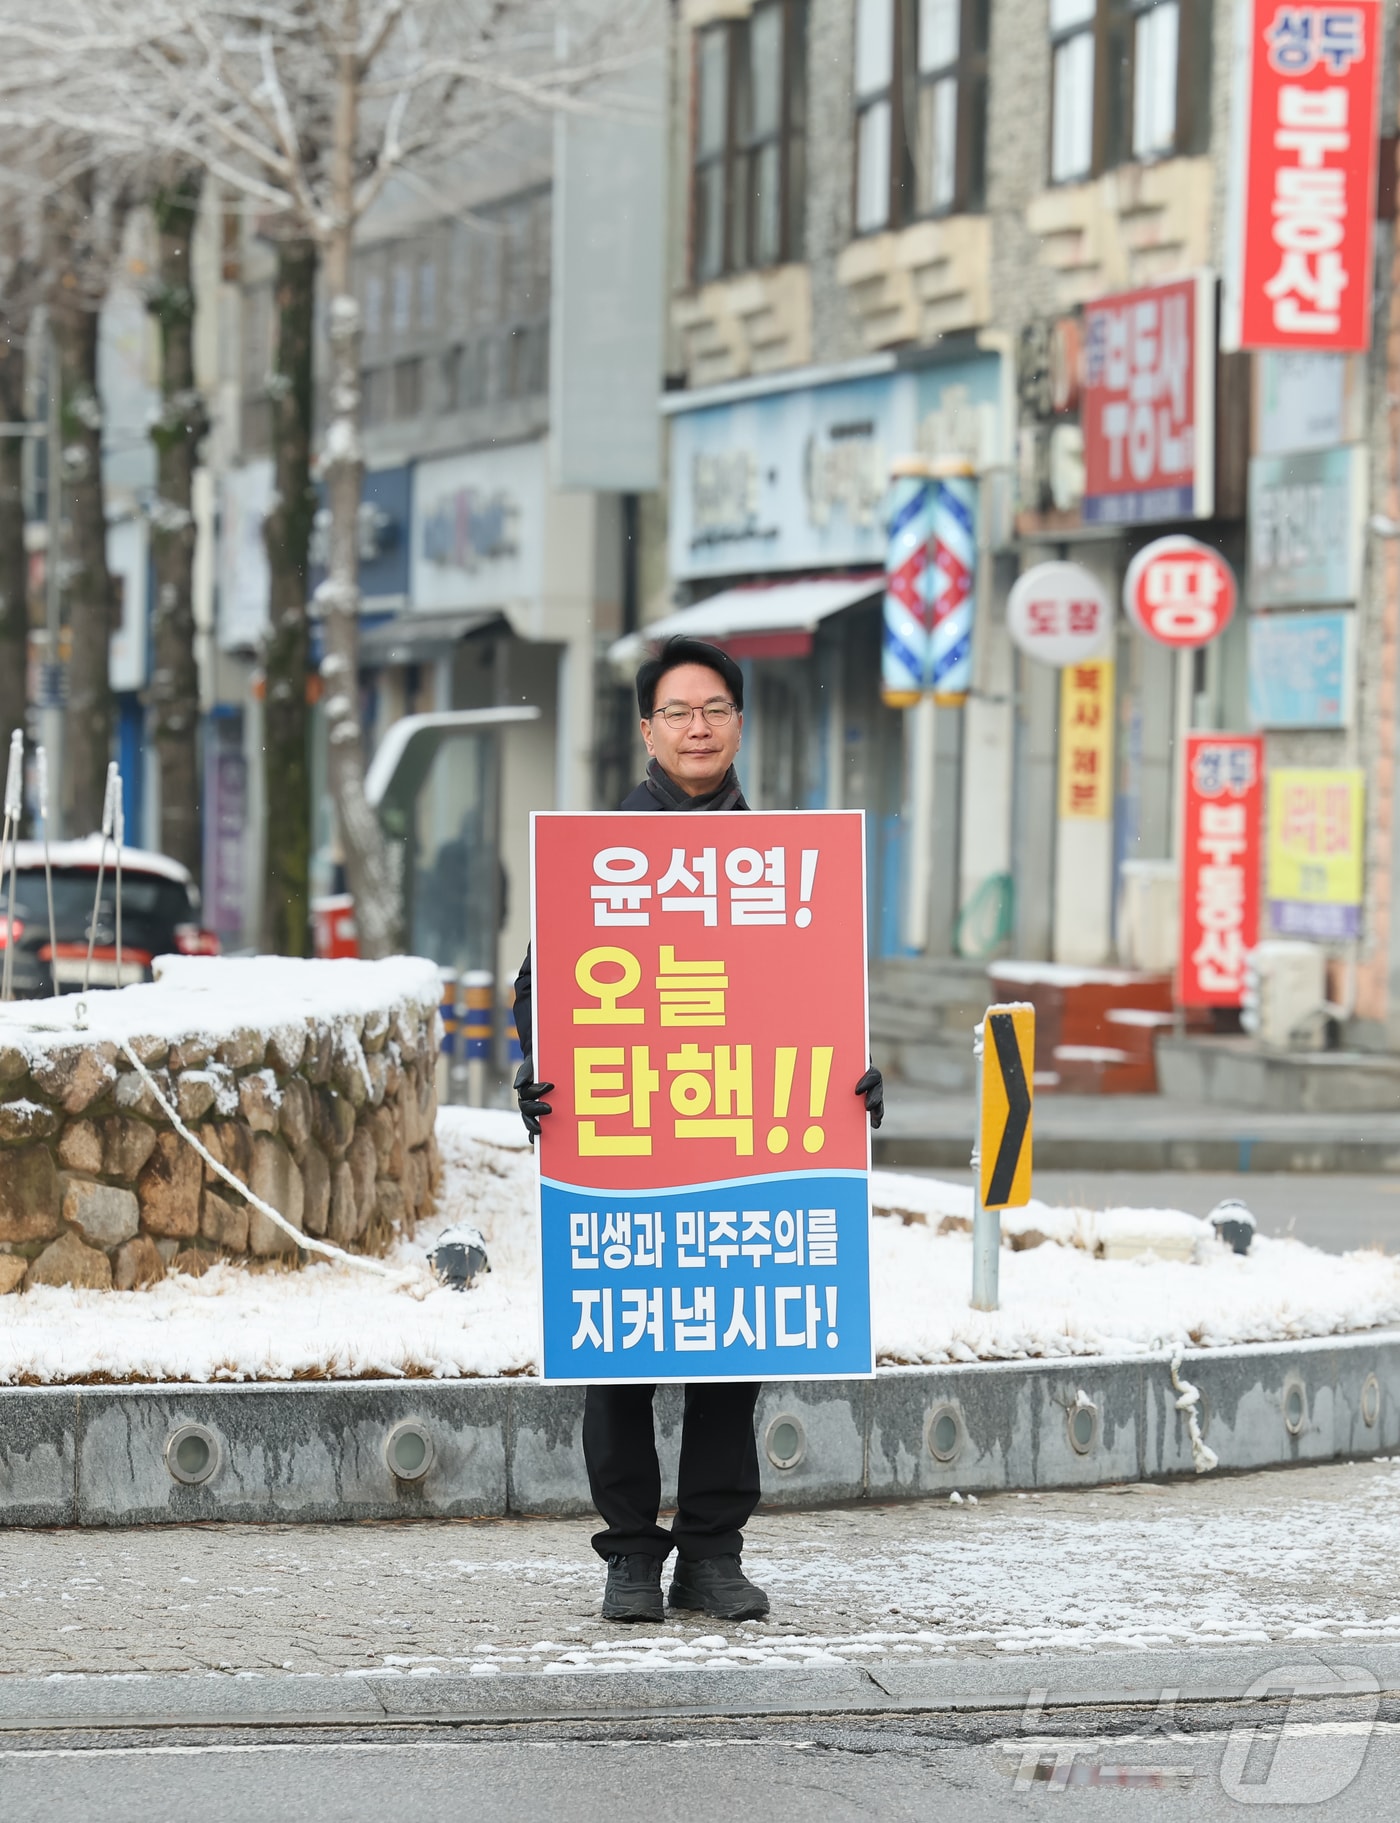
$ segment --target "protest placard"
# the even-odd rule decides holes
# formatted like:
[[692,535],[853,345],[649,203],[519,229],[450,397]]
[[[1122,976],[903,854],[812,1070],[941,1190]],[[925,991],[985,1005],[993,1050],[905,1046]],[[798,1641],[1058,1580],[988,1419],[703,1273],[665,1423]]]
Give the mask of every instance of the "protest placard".
[[553,1382],[844,1377],[873,1371],[869,1299],[869,1122],[854,1085],[868,1064],[863,813],[856,811],[673,815],[537,813],[532,819],[534,1054],[537,1076],[555,1084],[539,1145],[542,1374]]

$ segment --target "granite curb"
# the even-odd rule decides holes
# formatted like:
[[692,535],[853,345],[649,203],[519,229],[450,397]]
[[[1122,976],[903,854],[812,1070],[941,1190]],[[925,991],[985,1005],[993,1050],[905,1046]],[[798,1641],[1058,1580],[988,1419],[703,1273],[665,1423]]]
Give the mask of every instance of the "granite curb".
[[[112,1526],[219,1521],[320,1523],[343,1520],[588,1514],[592,1509],[581,1445],[583,1389],[500,1379],[40,1387],[0,1389],[0,1524]],[[886,1369],[872,1379],[767,1383],[760,1392],[757,1429],[765,1505],[797,1509],[846,1502],[1137,1482],[1193,1473],[1200,1458],[1166,1353]],[[1203,1442],[1227,1471],[1370,1456],[1400,1449],[1400,1329],[1345,1336],[1192,1351],[1182,1359],[1181,1380],[1195,1388]],[[674,1503],[683,1390],[664,1386],[655,1399],[664,1502]]]
[[613,1721],[627,1717],[1004,1712],[1033,1734],[1045,1715],[1061,1709],[1216,1703],[1292,1695],[1324,1699],[1400,1692],[1400,1647],[1367,1645],[1297,1648],[1281,1645],[1103,1653],[1088,1657],[965,1657],[915,1665],[896,1662],[761,1670],[686,1668],[608,1673],[516,1673],[485,1677],[188,1675],[0,1679],[0,1734],[72,1729],[158,1730],[212,1727],[359,1727]]

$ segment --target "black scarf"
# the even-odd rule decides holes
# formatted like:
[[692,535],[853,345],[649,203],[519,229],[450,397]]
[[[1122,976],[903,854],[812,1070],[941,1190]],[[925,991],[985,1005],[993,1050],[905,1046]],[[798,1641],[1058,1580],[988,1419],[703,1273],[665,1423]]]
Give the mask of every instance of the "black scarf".
[[735,769],[732,764],[718,788],[706,795],[694,798],[680,789],[653,756],[648,765],[644,786],[658,801],[664,810],[678,812],[748,810]]

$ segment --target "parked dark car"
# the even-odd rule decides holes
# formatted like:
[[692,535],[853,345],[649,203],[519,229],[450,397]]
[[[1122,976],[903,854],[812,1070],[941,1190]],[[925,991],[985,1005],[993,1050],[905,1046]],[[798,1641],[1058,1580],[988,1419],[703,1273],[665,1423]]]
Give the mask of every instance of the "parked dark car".
[[[56,943],[51,947],[42,843],[17,843],[13,932],[8,924],[9,856],[0,883],[0,952],[13,941],[13,987],[17,998],[52,994],[55,974],[60,992],[78,991],[83,988],[102,842],[97,836],[50,845]],[[117,971],[115,850],[109,842],[97,914],[90,982],[93,987],[124,985],[152,978],[151,961],[161,954],[218,954],[218,937],[200,926],[200,893],[184,867],[162,855],[129,847],[122,848],[122,956],[120,984]]]

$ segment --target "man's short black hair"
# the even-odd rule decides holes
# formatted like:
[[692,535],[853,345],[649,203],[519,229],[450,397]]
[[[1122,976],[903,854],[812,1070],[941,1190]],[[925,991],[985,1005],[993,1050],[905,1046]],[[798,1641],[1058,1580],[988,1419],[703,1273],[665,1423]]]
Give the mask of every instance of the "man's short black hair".
[[727,653],[715,646],[697,639],[678,635],[670,638],[659,654],[649,658],[639,668],[636,678],[637,701],[642,719],[650,719],[654,712],[657,689],[664,675],[677,667],[692,664],[709,668],[722,677],[738,710],[742,712],[744,704],[743,677],[739,664]]

